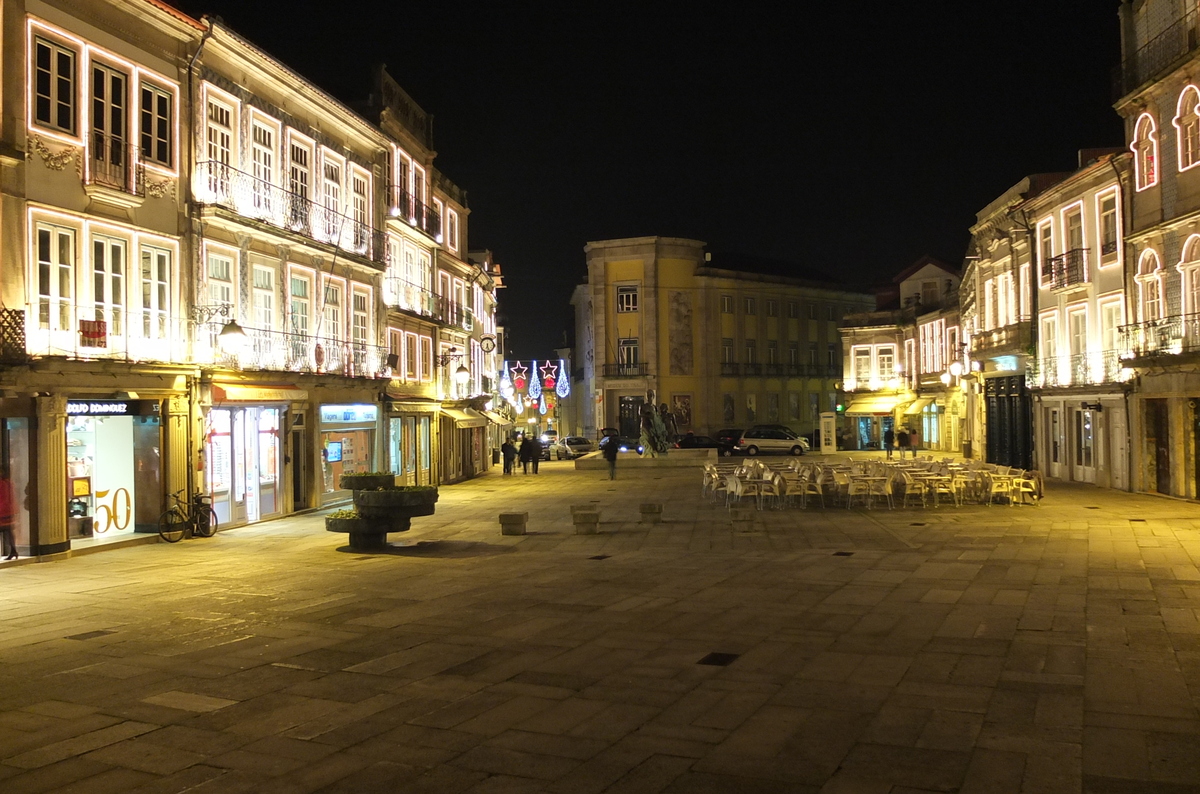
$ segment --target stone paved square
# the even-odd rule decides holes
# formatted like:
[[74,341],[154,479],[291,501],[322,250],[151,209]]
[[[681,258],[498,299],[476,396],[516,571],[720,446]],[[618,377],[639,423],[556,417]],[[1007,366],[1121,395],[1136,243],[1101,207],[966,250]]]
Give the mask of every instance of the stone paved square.
[[[701,499],[698,470],[620,470],[617,481],[556,461],[535,476],[489,476],[443,489],[436,515],[418,520],[386,555],[347,554],[316,513],[265,523],[175,545],[157,544],[0,569],[0,791],[21,792],[896,792],[1200,792],[1200,510],[1192,503],[1081,486],[1051,485],[1042,507],[767,510],[735,524],[724,507]],[[575,535],[568,508],[589,503],[602,513],[598,535]],[[502,536],[498,514],[528,511],[528,535]],[[662,500],[663,523],[640,523],[638,505]],[[736,656],[727,665],[699,663],[712,653]]]

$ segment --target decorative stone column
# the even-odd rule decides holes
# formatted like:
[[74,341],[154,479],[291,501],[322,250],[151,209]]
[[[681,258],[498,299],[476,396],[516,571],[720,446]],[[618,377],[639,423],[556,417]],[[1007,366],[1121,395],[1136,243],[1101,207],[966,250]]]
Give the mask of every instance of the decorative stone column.
[[31,530],[31,555],[38,556],[67,552],[70,547],[67,524],[66,432],[65,428],[67,399],[64,394],[36,398],[37,429],[36,434],[37,462],[37,520]]
[[188,428],[190,413],[189,401],[187,395],[177,395],[166,399],[162,430],[164,453],[164,470],[161,477],[167,494],[189,489],[188,478],[191,457],[188,436]]

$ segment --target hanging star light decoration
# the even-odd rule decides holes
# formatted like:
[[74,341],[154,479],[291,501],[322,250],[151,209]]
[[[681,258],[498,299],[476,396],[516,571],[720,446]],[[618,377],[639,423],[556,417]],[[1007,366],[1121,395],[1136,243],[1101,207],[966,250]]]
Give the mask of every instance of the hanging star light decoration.
[[524,390],[528,368],[517,362],[510,369],[514,386],[517,391]]
[[554,389],[558,370],[558,365],[552,363],[548,361],[539,368],[542,376],[543,384],[546,389]]

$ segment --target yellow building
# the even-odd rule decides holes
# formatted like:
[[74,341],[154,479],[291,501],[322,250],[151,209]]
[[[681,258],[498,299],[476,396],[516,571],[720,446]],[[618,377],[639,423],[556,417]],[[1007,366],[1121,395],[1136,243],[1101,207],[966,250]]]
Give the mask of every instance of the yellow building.
[[585,248],[589,279],[575,290],[576,332],[574,366],[583,370],[577,394],[576,431],[594,438],[603,427],[615,427],[624,435],[638,435],[638,414],[646,400],[669,407],[678,431],[709,435],[726,428],[745,428],[755,424],[782,424],[804,434],[816,430],[820,412],[834,409],[841,372],[841,350],[836,326],[843,315],[873,306],[872,297],[848,290],[804,266],[707,254],[703,242],[678,238],[650,237],[590,242]]

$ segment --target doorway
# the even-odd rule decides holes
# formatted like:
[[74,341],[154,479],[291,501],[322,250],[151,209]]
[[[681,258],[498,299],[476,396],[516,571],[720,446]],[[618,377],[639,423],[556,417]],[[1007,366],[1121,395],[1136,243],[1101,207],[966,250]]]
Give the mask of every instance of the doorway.
[[1051,408],[1046,409],[1047,417],[1046,425],[1047,429],[1049,458],[1048,465],[1048,473],[1051,477],[1060,478],[1061,474],[1060,460],[1062,451],[1060,413],[1059,409]]
[[304,486],[307,474],[307,465],[308,458],[305,437],[305,431],[303,427],[294,427],[290,434],[290,456],[293,502],[293,512],[302,510],[308,507],[308,502]]
[[1154,463],[1147,485],[1159,493],[1171,494],[1171,466],[1168,405],[1166,399],[1149,399],[1145,401],[1146,407],[1145,417],[1147,450]]
[[620,396],[619,401],[619,420],[618,429],[622,437],[637,438],[641,435],[641,411],[645,401],[643,397],[637,396]]
[[208,488],[217,517],[222,524],[233,525],[254,522],[280,511],[278,496],[280,456],[279,430],[282,409],[270,407],[249,406],[242,408],[214,408],[209,415],[208,466],[209,481]]
[[1096,477],[1095,461],[1096,457],[1096,435],[1095,430],[1096,412],[1090,409],[1072,410],[1074,417],[1073,435],[1074,447],[1072,479],[1081,482],[1095,483]]

